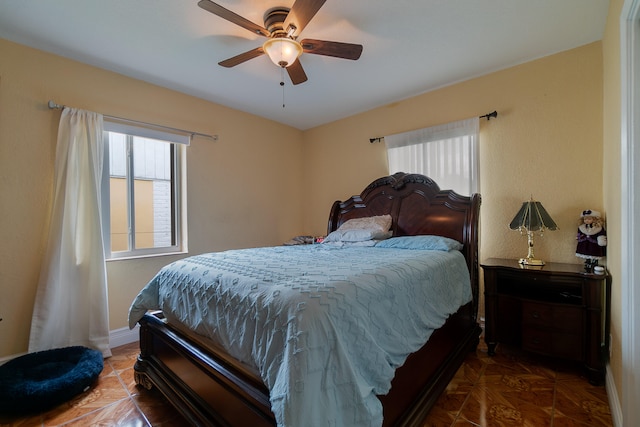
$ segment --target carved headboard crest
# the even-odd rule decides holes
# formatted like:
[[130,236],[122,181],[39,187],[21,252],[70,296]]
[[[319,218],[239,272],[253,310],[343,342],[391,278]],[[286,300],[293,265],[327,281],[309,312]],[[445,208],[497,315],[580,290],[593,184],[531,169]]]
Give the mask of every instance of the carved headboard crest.
[[431,178],[418,174],[408,174],[401,172],[399,172],[393,175],[380,178],[368,185],[363,192],[363,193],[381,186],[390,186],[396,190],[400,190],[404,188],[407,183],[419,183],[434,188],[435,192],[441,191],[439,187]]

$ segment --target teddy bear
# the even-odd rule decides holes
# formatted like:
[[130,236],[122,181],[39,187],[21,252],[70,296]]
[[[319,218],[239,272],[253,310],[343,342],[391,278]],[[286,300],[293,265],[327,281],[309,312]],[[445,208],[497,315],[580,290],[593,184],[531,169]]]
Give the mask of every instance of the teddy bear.
[[598,261],[606,255],[607,236],[603,225],[603,221],[600,212],[588,209],[581,212],[577,235],[577,241],[576,256],[580,258],[584,259],[585,271],[592,272],[594,267],[598,265]]

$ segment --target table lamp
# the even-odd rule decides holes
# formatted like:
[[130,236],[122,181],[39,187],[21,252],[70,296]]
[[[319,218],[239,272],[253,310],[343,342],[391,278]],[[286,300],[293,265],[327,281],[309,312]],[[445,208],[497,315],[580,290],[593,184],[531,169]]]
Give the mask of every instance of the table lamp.
[[523,203],[522,206],[509,225],[510,229],[520,231],[523,235],[526,233],[528,240],[528,253],[526,258],[520,258],[519,263],[524,265],[541,266],[545,264],[544,261],[535,258],[534,253],[534,249],[533,236],[534,232],[539,232],[541,237],[545,229],[552,230],[558,229],[556,224],[539,201],[534,201],[532,197],[530,200]]

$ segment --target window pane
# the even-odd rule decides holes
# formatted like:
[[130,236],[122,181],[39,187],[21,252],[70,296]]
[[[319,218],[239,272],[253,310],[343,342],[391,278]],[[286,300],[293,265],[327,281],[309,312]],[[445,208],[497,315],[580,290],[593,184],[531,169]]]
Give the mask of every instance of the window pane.
[[127,168],[126,161],[126,149],[127,135],[113,132],[109,132],[109,162],[110,174],[111,176],[126,177],[126,172]]
[[110,197],[111,239],[111,252],[125,251],[129,250],[128,233],[127,204],[127,192],[126,179],[122,178],[110,177]]
[[129,227],[128,220],[127,172],[126,159],[126,142],[127,136],[119,133],[109,132],[109,159],[110,181],[110,218],[111,252],[125,251],[129,250],[129,244],[128,231]]
[[431,178],[443,189],[451,189],[462,195],[469,195],[478,191],[479,183],[477,148],[479,129],[479,118],[473,118],[392,135],[385,137],[389,166],[389,173],[403,172],[423,174]]
[[473,192],[472,187],[472,161],[470,157],[472,138],[468,136],[454,138],[387,149],[389,169],[389,173],[403,172],[423,174],[433,179],[443,189],[452,189],[462,195],[469,195]]
[[166,247],[171,246],[173,242],[172,234],[172,197],[171,174],[171,144],[164,142],[145,138],[133,137],[133,151],[135,184],[134,189],[135,217],[135,249]]

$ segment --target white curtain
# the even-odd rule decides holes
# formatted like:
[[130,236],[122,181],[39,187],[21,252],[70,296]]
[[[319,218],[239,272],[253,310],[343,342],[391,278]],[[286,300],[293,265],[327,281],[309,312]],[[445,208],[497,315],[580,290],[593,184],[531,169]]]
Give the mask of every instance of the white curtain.
[[32,320],[29,347],[30,352],[76,345],[81,345],[99,350],[106,357],[110,357],[106,268],[101,225],[100,190],[103,162],[103,118],[100,114],[65,107],[62,112],[59,125],[55,164],[55,185],[48,240],[41,270]]
[[462,195],[470,195],[478,191],[479,185],[479,180],[477,154],[477,143],[479,131],[479,118],[473,118],[383,137],[387,148],[389,171],[390,175],[397,172],[418,173],[431,177],[443,189],[452,189]]

